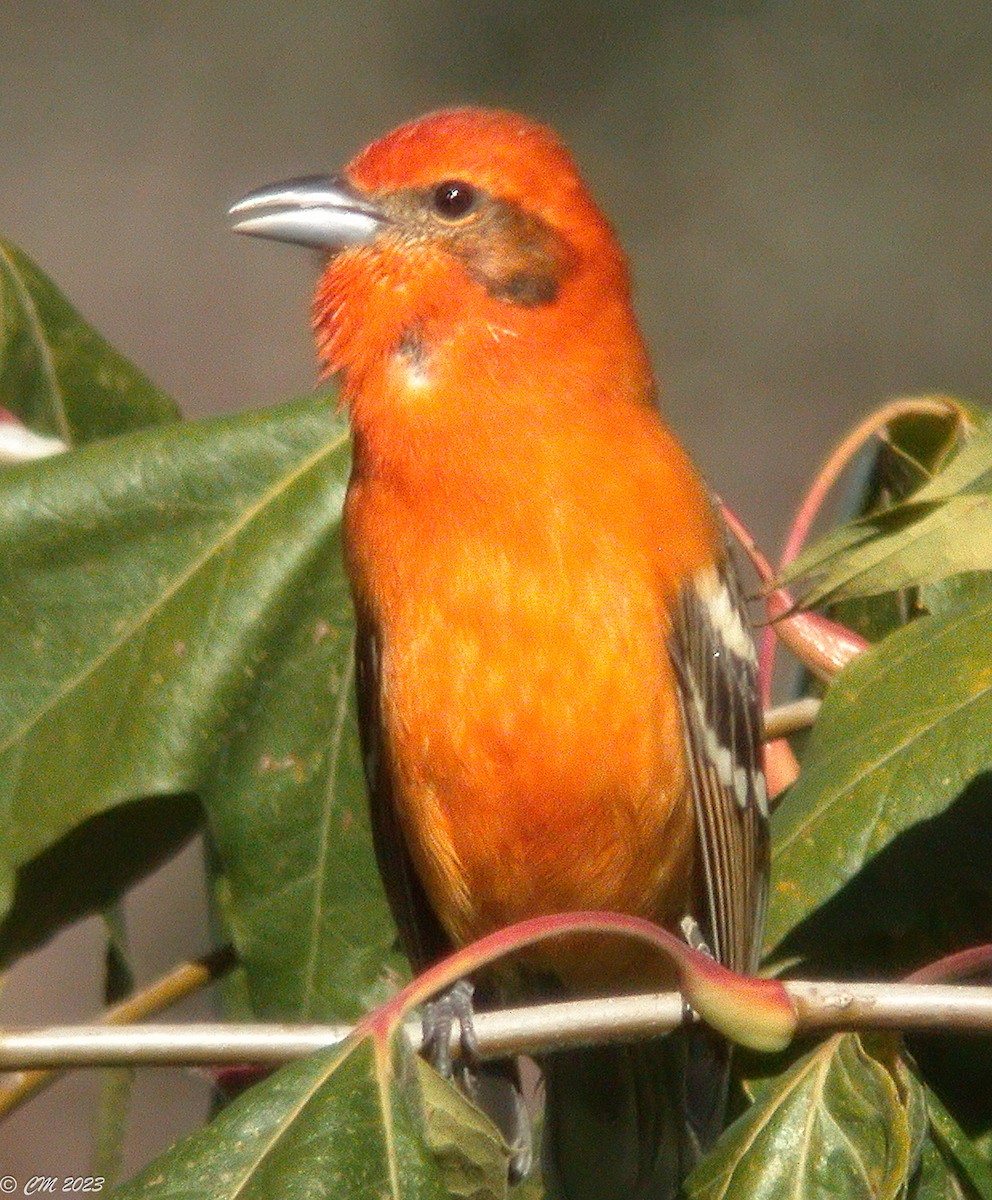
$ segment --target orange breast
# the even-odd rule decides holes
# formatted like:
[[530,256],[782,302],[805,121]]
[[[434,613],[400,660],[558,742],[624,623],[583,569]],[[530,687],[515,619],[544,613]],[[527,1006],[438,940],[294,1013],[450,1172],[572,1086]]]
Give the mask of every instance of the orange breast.
[[[698,521],[680,511],[680,544],[665,547],[664,469],[654,461],[657,438],[640,439],[653,460],[603,473],[601,438],[590,439],[592,463],[570,444],[568,454],[528,463],[532,487],[504,472],[423,492],[375,476],[356,479],[348,500],[348,527],[352,577],[378,628],[382,658],[382,698],[403,829],[432,904],[456,945],[528,916],[577,909],[608,909],[674,922],[684,911],[691,878],[694,819],[686,788],[675,686],[667,648],[667,601],[688,561],[711,552],[709,518],[700,493]],[[583,941],[535,948],[529,962],[579,987],[597,986],[625,973],[623,952]]]

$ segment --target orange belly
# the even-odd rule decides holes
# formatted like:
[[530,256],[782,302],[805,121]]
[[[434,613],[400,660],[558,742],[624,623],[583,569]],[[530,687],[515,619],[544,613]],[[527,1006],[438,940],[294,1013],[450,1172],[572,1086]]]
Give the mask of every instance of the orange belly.
[[[490,552],[464,545],[446,549],[444,583],[395,597],[383,635],[384,714],[399,785],[396,796],[408,843],[433,906],[456,945],[530,916],[580,909],[618,910],[671,923],[685,910],[693,841],[693,817],[684,782],[677,708],[663,625],[649,580],[618,559],[614,545],[564,579],[545,563],[504,563]],[[629,957],[615,943],[597,948],[585,940],[539,946],[527,955],[531,964],[583,989],[616,981]]]

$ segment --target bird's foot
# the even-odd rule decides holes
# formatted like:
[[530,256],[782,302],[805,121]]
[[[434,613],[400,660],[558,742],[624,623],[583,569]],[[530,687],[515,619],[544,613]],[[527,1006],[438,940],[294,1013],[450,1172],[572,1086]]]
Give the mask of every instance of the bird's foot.
[[422,1053],[441,1076],[449,1080],[454,1073],[451,1049],[452,1029],[457,1021],[459,1028],[459,1068],[461,1073],[480,1062],[478,1043],[475,1031],[473,1005],[474,986],[467,980],[459,980],[437,999],[424,1006],[422,1021],[423,1038]]
[[[513,1062],[481,1062],[475,1029],[473,1004],[474,986],[467,980],[460,980],[436,1000],[424,1006],[422,1022],[423,1033],[422,1052],[437,1072],[447,1079],[454,1079],[464,1094],[487,1113],[500,1130],[509,1150],[508,1179],[515,1184],[528,1175],[533,1161],[532,1135],[530,1115],[522,1098],[517,1065]],[[459,1025],[458,1061],[453,1063],[451,1050],[453,1025]]]

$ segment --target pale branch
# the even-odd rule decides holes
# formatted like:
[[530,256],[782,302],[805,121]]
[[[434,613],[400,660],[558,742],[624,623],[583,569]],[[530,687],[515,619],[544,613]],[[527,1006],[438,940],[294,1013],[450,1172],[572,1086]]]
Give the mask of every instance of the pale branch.
[[[221,1065],[259,1063],[275,1065],[339,1044],[352,1030],[342,1025],[196,1024],[113,1027],[104,1024],[17,1031],[8,1029],[0,1035],[0,1070],[152,1065]],[[992,1034],[992,987],[968,985],[786,981],[785,986],[798,1013],[800,1033],[848,1030],[937,1030]],[[541,1053],[584,1044],[629,1041],[670,1031],[687,1020],[681,996],[676,993],[564,1002],[476,1015],[476,1031],[482,1057],[495,1058],[522,1053]],[[412,1044],[419,1045],[419,1027],[409,1025]]]
[[[235,960],[233,949],[226,945],[188,962],[179,963],[146,987],[107,1009],[100,1015],[98,1024],[79,1027],[100,1030],[110,1026],[128,1026],[161,1012],[219,979],[233,967]],[[76,1063],[49,1058],[42,1060],[36,1059],[8,1067],[6,1059],[0,1060],[0,1070],[21,1072],[9,1080],[0,1082],[0,1121],[57,1079],[61,1069],[75,1067]],[[118,1064],[127,1060],[117,1059]]]
[[821,701],[814,697],[807,697],[766,709],[764,715],[764,735],[766,741],[772,741],[811,727],[820,711]]

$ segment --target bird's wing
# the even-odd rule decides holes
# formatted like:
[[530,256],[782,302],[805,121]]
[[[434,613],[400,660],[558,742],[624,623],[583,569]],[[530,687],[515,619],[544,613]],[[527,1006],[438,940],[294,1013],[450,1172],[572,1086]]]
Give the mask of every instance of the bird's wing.
[[687,768],[695,802],[701,870],[701,914],[704,937],[717,960],[738,971],[754,970],[767,892],[768,859],[767,796],[762,768],[762,722],[757,685],[757,663],[748,617],[730,557],[721,564],[699,570],[681,591],[673,618],[671,652],[678,679]]
[[356,685],[358,717],[369,802],[374,847],[381,876],[403,949],[415,974],[445,955],[453,948],[432,908],[416,871],[399,822],[385,741],[387,735],[380,708],[380,649],[371,621],[358,614],[356,637]]

